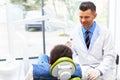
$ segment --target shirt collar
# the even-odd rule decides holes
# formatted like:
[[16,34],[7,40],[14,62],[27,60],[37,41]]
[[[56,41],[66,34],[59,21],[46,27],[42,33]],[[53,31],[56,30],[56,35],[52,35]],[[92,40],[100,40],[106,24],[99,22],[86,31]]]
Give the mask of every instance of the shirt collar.
[[[94,30],[96,25],[96,22],[94,21],[92,26],[90,28],[90,30],[89,28],[90,33],[93,33]],[[82,25],[82,32],[85,33],[87,31]]]

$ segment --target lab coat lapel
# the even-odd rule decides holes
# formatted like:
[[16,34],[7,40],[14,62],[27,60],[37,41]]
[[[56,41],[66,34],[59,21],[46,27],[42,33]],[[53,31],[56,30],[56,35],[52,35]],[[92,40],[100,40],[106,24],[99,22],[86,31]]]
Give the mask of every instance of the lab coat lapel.
[[[84,34],[80,33],[78,34],[75,36],[74,37],[73,42],[75,51],[78,55],[78,59],[80,64],[84,64],[85,62],[85,64],[89,61],[85,60],[88,54],[88,52],[86,48],[85,43],[83,37],[79,35],[79,34],[83,35]],[[80,56],[80,57],[79,58],[79,56]]]
[[100,30],[98,25],[96,23],[96,26],[92,36],[89,48],[90,51],[91,47],[92,47],[99,36]]
[[[73,46],[78,49],[75,49],[81,51],[82,51],[86,53],[88,53],[88,51],[86,47],[86,46],[83,35],[82,30],[78,31],[75,31],[80,33],[77,33],[74,37],[74,43],[77,43]],[[80,29],[81,29],[81,28],[80,27]],[[80,37],[80,35],[81,35],[81,36]],[[79,50],[80,49],[82,50]]]

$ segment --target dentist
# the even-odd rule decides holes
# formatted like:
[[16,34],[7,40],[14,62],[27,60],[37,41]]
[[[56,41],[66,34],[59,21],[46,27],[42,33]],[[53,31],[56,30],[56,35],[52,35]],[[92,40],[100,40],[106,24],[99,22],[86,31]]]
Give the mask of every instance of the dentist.
[[106,27],[102,26],[99,26],[95,20],[93,19],[95,19],[97,15],[96,11],[96,7],[94,3],[89,1],[84,1],[86,2],[82,2],[79,7],[79,20],[81,24],[73,33],[71,37],[72,40],[71,43],[68,44],[68,46],[70,45],[74,53],[73,58],[78,63],[81,65],[82,71],[82,79],[85,80],[114,80],[113,71],[114,64],[116,53],[115,54],[114,44],[114,40],[113,42],[112,37],[109,31]]

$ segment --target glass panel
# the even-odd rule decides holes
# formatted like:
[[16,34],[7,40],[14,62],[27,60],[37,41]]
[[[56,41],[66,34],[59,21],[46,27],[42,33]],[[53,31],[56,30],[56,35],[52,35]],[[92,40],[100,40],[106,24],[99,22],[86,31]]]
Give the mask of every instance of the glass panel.
[[8,35],[7,22],[6,23],[7,19],[7,15],[6,17],[7,10],[6,12],[7,7],[5,3],[7,2],[5,1],[0,1],[0,49],[1,47],[0,52],[0,56],[1,54],[0,59],[2,60],[6,60],[4,58],[10,57],[9,56],[9,52],[8,39]]
[[[42,17],[41,6],[42,5],[41,1],[37,0],[13,0],[6,2],[7,1],[2,1],[0,5],[0,17],[1,17],[0,21],[1,27],[0,27],[1,32],[0,35],[1,39],[0,43],[2,48],[0,52],[0,54],[7,56],[8,54],[13,56],[14,57],[33,56],[37,56],[41,53],[43,53],[43,40],[42,23],[43,18],[45,21],[45,44],[46,52],[49,56],[49,53],[52,47],[57,44],[63,44],[69,39],[69,35],[74,28],[79,24],[78,13],[78,7],[80,3],[83,0],[42,0],[44,1],[44,5],[43,9],[44,11],[45,17]],[[92,0],[90,1],[94,1],[97,7],[97,11],[98,15],[96,19],[101,25],[107,26],[108,18],[108,0]]]
[[42,43],[42,28],[41,21],[42,19],[40,7],[40,3],[36,5],[36,3],[28,1],[24,0],[25,1],[19,0],[12,0],[10,1],[3,1],[2,5],[1,3],[0,6],[0,11],[1,9],[0,15],[1,19],[0,20],[1,29],[0,30],[1,31],[0,36],[0,46],[2,49],[1,51],[0,49],[0,54],[3,56],[0,56],[0,58],[6,58],[6,56],[10,56],[14,58],[31,57],[35,57],[39,55],[42,51],[43,46]]

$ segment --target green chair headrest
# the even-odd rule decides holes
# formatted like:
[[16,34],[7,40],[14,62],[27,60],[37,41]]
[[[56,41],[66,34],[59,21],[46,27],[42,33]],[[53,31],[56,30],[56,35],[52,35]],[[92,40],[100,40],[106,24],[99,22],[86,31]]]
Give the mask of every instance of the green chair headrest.
[[[62,57],[58,59],[50,68],[50,73],[52,76],[55,70],[53,72],[54,67],[56,69],[56,66],[59,64],[67,62],[69,64],[73,64],[71,65],[75,68],[73,69],[76,70],[76,66],[72,59],[68,57]],[[57,72],[58,71],[56,71],[56,72]]]
[[82,80],[78,77],[73,77],[75,78],[71,78],[70,80]]

